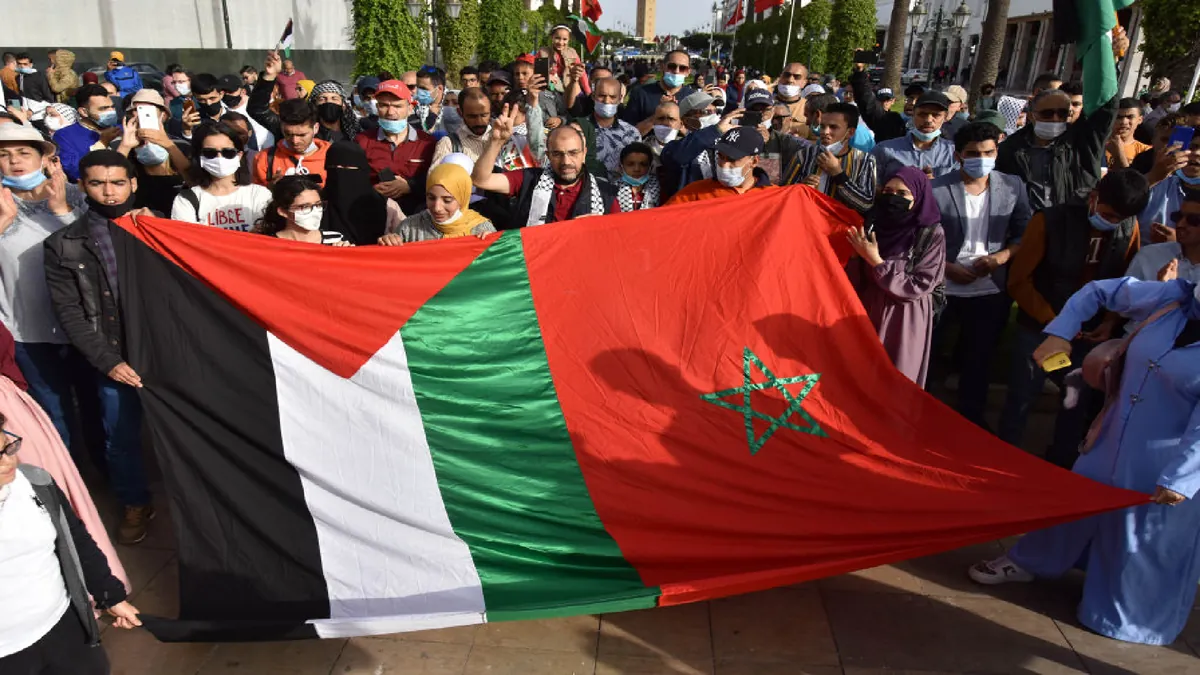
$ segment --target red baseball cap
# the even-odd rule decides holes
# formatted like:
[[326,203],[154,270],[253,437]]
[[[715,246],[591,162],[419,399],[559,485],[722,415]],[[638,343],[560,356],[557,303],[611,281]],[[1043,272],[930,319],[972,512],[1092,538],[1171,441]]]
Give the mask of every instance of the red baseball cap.
[[397,97],[402,100],[408,101],[412,99],[412,92],[403,82],[394,79],[381,82],[376,90],[376,96],[386,93]]

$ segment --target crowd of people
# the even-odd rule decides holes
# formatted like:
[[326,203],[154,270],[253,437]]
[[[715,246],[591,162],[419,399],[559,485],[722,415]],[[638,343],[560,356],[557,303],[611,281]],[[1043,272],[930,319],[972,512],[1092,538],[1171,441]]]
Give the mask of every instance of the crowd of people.
[[[862,63],[842,82],[790,62],[776,77],[712,67],[681,50],[664,53],[656,71],[631,63],[585,63],[570,46],[570,30],[560,26],[540,53],[515,55],[508,65],[487,60],[450,75],[433,65],[412,71],[315,82],[276,52],[234,74],[203,73],[173,63],[160,89],[146,86],[114,50],[103,74],[74,75],[72,52],[52,49],[41,71],[29,53],[5,53],[0,78],[7,107],[0,115],[0,346],[3,374],[27,394],[49,448],[86,449],[124,508],[115,539],[126,546],[141,541],[154,514],[142,458],[138,373],[126,358],[117,260],[108,228],[121,216],[145,214],[318,245],[397,246],[726,197],[747,199],[778,186],[803,185],[863,219],[846,233],[856,254],[845,271],[894,366],[919,385],[957,373],[957,411],[1010,443],[1021,445],[1031,408],[1051,377],[1063,397],[1046,459],[1111,484],[1154,494],[1155,503],[1028,538],[1006,557],[971,568],[977,582],[998,583],[1061,574],[1086,556],[1089,585],[1080,620],[1102,634],[1138,642],[1170,643],[1184,626],[1200,574],[1194,533],[1200,513],[1191,500],[1200,487],[1199,336],[1200,207],[1200,102],[1183,104],[1175,91],[1149,101],[1117,96],[1084,115],[1082,86],[1044,74],[1029,96],[1004,95],[987,84],[973,98],[961,87],[907,86],[900,101],[890,89],[872,87]],[[74,564],[61,566],[68,580],[19,591],[42,623],[0,633],[0,663],[50,663],[63,653],[49,645],[96,642],[87,618],[77,630],[67,608],[81,592]],[[29,508],[1,510],[18,495],[77,478],[70,468],[26,477],[11,462],[23,441],[6,425],[0,475],[0,565],[9,566],[9,537],[42,558],[53,554],[54,530]],[[1048,373],[1041,363],[1060,351],[1078,366],[1096,345],[1130,334],[1120,399],[1074,383],[1067,370]],[[82,571],[87,590],[127,626],[137,622],[100,558],[90,553]],[[995,429],[984,416],[1001,340],[1011,332],[1006,401]],[[70,528],[69,538],[81,550],[109,546],[103,528]],[[1114,52],[1128,42],[1117,31]]]

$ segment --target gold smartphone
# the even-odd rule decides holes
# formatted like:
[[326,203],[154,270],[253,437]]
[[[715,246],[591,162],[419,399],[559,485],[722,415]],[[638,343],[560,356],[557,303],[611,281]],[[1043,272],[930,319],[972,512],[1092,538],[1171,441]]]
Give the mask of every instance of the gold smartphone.
[[1071,361],[1068,354],[1064,352],[1059,352],[1052,355],[1043,361],[1041,365],[1044,371],[1049,372],[1053,372],[1071,366]]

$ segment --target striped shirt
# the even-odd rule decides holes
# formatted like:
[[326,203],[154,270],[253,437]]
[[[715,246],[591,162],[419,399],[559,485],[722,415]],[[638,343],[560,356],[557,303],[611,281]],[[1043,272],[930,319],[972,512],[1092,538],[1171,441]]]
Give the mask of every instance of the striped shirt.
[[843,172],[835,177],[829,177],[818,167],[817,158],[823,150],[821,146],[809,145],[798,152],[790,165],[786,168],[781,182],[785,185],[800,183],[809,175],[820,174],[823,179],[820,184],[821,191],[860,213],[864,213],[871,208],[876,190],[877,172],[875,158],[870,154],[853,148],[837,158]]

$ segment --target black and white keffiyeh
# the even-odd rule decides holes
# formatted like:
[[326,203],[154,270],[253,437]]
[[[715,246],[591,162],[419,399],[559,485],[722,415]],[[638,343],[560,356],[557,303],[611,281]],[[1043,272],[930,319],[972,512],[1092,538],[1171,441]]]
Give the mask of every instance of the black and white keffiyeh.
[[[530,227],[545,224],[549,214],[553,212],[554,191],[555,183],[551,169],[544,169],[531,195],[529,213],[525,227]],[[593,174],[586,173],[586,182],[582,185],[579,200],[589,200],[589,214],[594,215],[605,215],[605,209],[602,192]]]
[[[660,192],[660,187],[656,177],[652,176],[643,186],[641,208],[643,210],[659,206]],[[622,213],[633,212],[635,205],[632,187],[623,183],[618,187],[617,194],[618,203]]]

